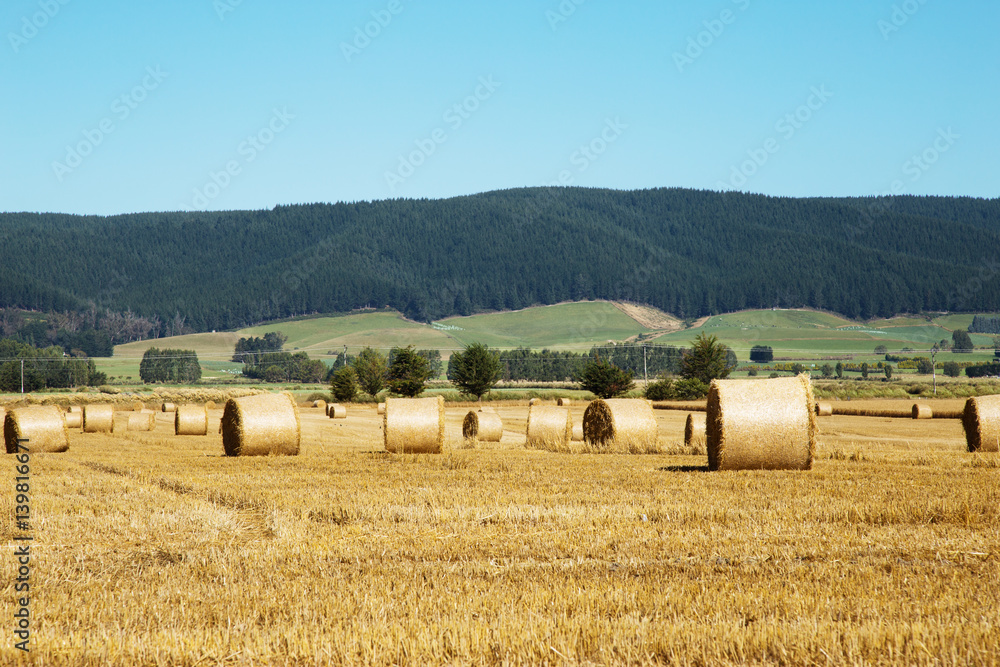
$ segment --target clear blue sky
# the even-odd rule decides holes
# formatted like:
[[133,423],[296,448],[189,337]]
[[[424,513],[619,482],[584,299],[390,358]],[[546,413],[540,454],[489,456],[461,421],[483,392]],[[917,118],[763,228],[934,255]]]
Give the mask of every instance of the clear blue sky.
[[366,0],[358,2],[234,0],[5,0],[0,7],[0,210],[110,214],[160,210],[269,208],[278,204],[451,196],[548,183],[627,189],[660,187],[723,188],[790,196],[866,195],[891,190],[909,194],[998,196],[1000,41],[1000,3],[972,0],[843,0],[836,2],[717,0],[698,2],[578,0]]

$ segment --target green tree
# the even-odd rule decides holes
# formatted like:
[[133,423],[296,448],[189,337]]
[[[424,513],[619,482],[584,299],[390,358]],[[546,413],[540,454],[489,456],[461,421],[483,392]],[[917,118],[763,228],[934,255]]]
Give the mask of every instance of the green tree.
[[451,359],[452,374],[451,381],[465,393],[476,396],[478,401],[494,387],[501,377],[502,369],[499,353],[489,350],[487,345],[477,342],[466,347],[464,351],[452,354]]
[[354,369],[349,366],[345,366],[334,372],[330,382],[332,395],[338,402],[352,402],[356,397],[358,392],[357,375]]
[[959,329],[954,331],[952,338],[954,352],[965,353],[970,352],[975,348],[971,338],[966,330]]
[[412,345],[405,348],[395,348],[391,351],[392,361],[387,373],[388,385],[393,393],[408,397],[415,397],[422,393],[430,376],[430,372],[428,360],[415,351]]
[[770,346],[756,345],[752,347],[750,354],[750,360],[757,363],[769,363],[773,361],[773,350]]
[[280,366],[276,365],[271,365],[264,370],[263,377],[264,381],[271,383],[283,382],[287,380],[287,371]]
[[934,370],[934,365],[930,359],[925,358],[921,358],[917,360],[917,373],[925,375],[932,374]]
[[874,349],[874,353],[876,354],[883,355],[887,353],[887,346],[883,344],[879,344],[881,345],[877,345]]
[[960,376],[962,368],[960,364],[956,362],[952,361],[948,361],[943,363],[943,371],[946,376],[955,378]]
[[623,370],[606,361],[600,359],[596,359],[587,364],[581,371],[578,380],[582,388],[594,394],[600,398],[611,398],[622,395],[634,388],[633,372]]
[[863,362],[861,366],[861,375],[863,379],[867,379],[869,375],[869,366],[867,362]]
[[842,362],[837,362],[835,368],[835,372],[838,379],[842,379],[844,372],[844,366]]
[[385,388],[388,371],[388,364],[387,357],[371,347],[365,347],[352,362],[352,366],[355,371],[358,384],[362,390],[374,398]]
[[820,369],[823,377],[828,378],[832,377],[834,373],[834,369],[829,363],[825,363]]
[[140,364],[139,372],[141,380],[146,383],[172,383],[191,384],[197,382],[201,377],[201,371],[196,352],[192,350],[166,349],[148,348],[144,354]]
[[729,349],[718,341],[717,337],[702,333],[694,340],[690,349],[685,352],[681,360],[681,368],[680,375],[686,379],[696,379],[707,385],[714,379],[726,378],[735,367],[729,363],[728,355]]
[[891,380],[893,373],[893,368],[891,364],[886,363],[883,368],[884,374],[887,380]]
[[795,363],[792,367],[792,372],[796,375],[798,375],[805,372],[806,369],[804,365],[800,363]]

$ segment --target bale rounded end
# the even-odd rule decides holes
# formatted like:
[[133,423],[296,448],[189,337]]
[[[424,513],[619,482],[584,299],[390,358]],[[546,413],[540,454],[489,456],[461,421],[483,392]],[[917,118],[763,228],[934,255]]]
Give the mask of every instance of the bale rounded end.
[[196,436],[201,435],[207,435],[208,429],[208,424],[207,407],[194,405],[182,405],[176,410],[174,420],[175,436],[190,435]]
[[990,396],[972,397],[967,400],[963,414],[962,421],[967,441],[967,448],[970,453],[981,452],[1000,452],[1000,396]]
[[486,442],[499,442],[502,438],[503,428],[502,421],[498,414],[492,413],[469,411],[463,421],[463,438],[470,440],[476,440]]
[[20,451],[20,444],[24,443],[30,453],[59,453],[69,450],[69,442],[63,414],[60,409],[54,406],[34,406],[30,407],[17,408],[7,413],[3,419],[3,430],[6,453],[15,454]]

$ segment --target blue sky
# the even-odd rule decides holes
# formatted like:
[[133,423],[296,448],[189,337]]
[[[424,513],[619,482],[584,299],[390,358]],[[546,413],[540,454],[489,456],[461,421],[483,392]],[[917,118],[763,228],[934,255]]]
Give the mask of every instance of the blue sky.
[[675,2],[584,0],[493,1],[366,0],[357,2],[200,0],[155,1],[6,0],[0,8],[0,210],[105,214],[169,210],[259,209],[281,204],[456,196],[491,190],[553,183],[623,189],[666,187],[739,190],[785,196],[859,196],[888,192],[997,197],[1000,77],[1000,3],[968,0],[844,0],[833,2],[730,0]]

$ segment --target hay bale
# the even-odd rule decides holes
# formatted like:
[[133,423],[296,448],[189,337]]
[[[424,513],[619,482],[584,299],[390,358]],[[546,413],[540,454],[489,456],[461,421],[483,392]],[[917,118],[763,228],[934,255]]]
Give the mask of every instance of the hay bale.
[[816,412],[817,416],[833,416],[833,408],[831,404],[827,402],[817,402],[816,405]]
[[114,407],[110,404],[91,404],[83,407],[82,418],[82,429],[86,433],[112,432],[114,424]]
[[301,435],[298,411],[290,393],[266,394],[229,399],[225,406],[221,424],[224,450],[227,456],[294,455],[299,453]]
[[132,412],[127,415],[126,430],[130,431],[149,432],[154,430],[155,426],[155,414],[144,412]]
[[326,411],[327,406],[327,402],[324,400],[315,400],[312,404],[312,408],[320,408]]
[[174,419],[175,435],[179,436],[184,435],[207,435],[208,431],[208,419],[207,410],[204,406],[190,405],[183,405],[178,407]]
[[134,401],[132,406],[133,411],[137,412],[141,412],[145,410],[145,406],[143,402],[139,401]]
[[915,403],[912,407],[912,419],[933,419],[933,409],[928,405]]
[[969,398],[966,402],[962,420],[967,442],[968,452],[1000,452],[1000,395]]
[[68,407],[67,411],[70,413],[80,413],[82,416],[82,407],[80,406],[72,405]]
[[206,410],[212,410],[217,409],[217,405],[213,400],[212,402],[211,400],[206,402],[204,406]]
[[651,451],[655,449],[658,439],[658,429],[651,403],[642,399],[597,399],[589,404],[584,414],[583,421],[584,441],[593,446],[630,451]]
[[346,407],[339,404],[330,404],[329,408],[328,413],[329,418],[334,419],[347,419],[347,414]]
[[380,415],[384,415],[385,411],[385,404],[384,402],[377,404],[377,414]]
[[18,454],[18,440],[24,439],[28,441],[24,445],[31,454],[65,452],[70,448],[62,411],[55,406],[31,407],[17,408],[4,415],[3,430],[7,454]]
[[384,443],[387,451],[399,453],[440,453],[443,449],[445,425],[443,396],[431,398],[386,398],[385,411],[383,418]]
[[68,428],[82,428],[82,412],[68,412],[63,414],[65,425]]
[[177,408],[175,404],[171,402],[164,402],[161,407],[162,412],[166,413],[171,412],[175,412]]
[[688,447],[703,447],[706,443],[706,427],[707,415],[704,413],[690,413],[687,417],[685,424],[684,444]]
[[796,377],[761,380],[716,380],[711,383],[707,406],[707,449],[710,470],[810,470],[815,449],[816,419],[811,383],[807,374]]
[[572,399],[568,398],[559,398],[557,401],[557,405],[560,406],[567,407],[571,405],[572,403]]
[[466,416],[463,422],[463,437],[468,440],[476,440],[486,442],[500,442],[503,434],[503,426],[501,418],[497,414],[493,413],[470,411]]
[[531,398],[528,403],[529,407],[537,405],[541,402],[541,399],[537,398]]
[[571,440],[580,442],[584,440],[583,424],[582,420],[573,423]]
[[572,437],[572,420],[568,408],[552,406],[535,405],[529,406],[526,435],[526,446],[540,449],[557,450],[564,450],[568,447]]

